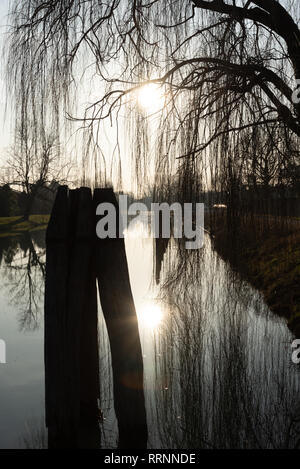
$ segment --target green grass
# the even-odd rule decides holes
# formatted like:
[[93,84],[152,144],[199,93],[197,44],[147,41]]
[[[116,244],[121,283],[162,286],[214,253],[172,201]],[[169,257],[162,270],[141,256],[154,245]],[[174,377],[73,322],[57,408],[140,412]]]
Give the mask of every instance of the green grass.
[[0,217],[0,237],[13,236],[24,232],[41,230],[46,229],[47,225],[49,221],[50,215],[31,215],[27,221],[23,220],[22,216],[12,217]]
[[243,260],[247,265],[247,276],[254,284],[259,289],[263,292],[267,302],[271,309],[276,313],[287,318],[292,329],[296,328],[298,336],[300,325],[300,297],[299,293],[300,277],[300,235],[299,231],[289,235],[275,237],[275,236],[266,237],[255,250],[253,246],[243,254]]
[[255,287],[262,292],[271,310],[278,315],[287,318],[289,326],[296,336],[300,337],[300,228],[298,220],[294,219],[283,229],[275,224],[267,229],[259,230],[255,223],[259,223],[259,219],[249,220],[245,217],[243,225],[240,227],[234,250],[226,231],[226,222],[218,223],[214,233],[214,246],[221,256],[230,262],[233,267],[237,270]]

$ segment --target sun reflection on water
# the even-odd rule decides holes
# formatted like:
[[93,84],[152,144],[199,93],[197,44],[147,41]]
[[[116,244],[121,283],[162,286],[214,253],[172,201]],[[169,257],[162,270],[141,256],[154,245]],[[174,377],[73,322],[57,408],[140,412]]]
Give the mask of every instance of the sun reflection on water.
[[148,300],[148,301],[141,304],[137,309],[138,320],[143,328],[147,329],[154,330],[158,328],[161,324],[163,320],[164,315],[163,311],[161,307],[157,302]]

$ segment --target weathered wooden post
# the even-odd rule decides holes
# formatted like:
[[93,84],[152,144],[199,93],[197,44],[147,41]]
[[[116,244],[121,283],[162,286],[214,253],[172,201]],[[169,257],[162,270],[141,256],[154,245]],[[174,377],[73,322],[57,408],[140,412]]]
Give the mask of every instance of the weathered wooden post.
[[[116,415],[118,420],[119,436],[119,448],[146,448],[148,439],[143,383],[143,360],[136,312],[131,289],[124,240],[118,236],[115,238],[97,239],[96,246],[96,271],[102,308],[106,323],[109,337],[111,350],[114,386],[114,403]],[[118,223],[119,217],[119,207],[113,189],[96,189],[94,193],[94,209],[96,214],[96,207],[102,203],[110,203],[116,208],[117,235],[121,228]]]
[[48,428],[50,448],[100,447],[100,438],[97,402],[100,396],[99,375],[97,303],[95,268],[93,255],[95,236],[94,232],[95,220],[93,209],[91,190],[86,188],[73,191],[69,191],[67,187],[60,187],[56,199],[46,235],[47,247],[45,304],[45,372],[46,394],[46,424]]
[[96,190],[92,201],[91,190],[86,188],[71,191],[65,186],[59,188],[46,235],[47,249],[45,306],[45,373],[46,395],[46,424],[48,428],[48,436],[49,448],[95,448],[100,446],[99,415],[97,403],[100,396],[99,375],[97,300],[96,280],[97,276],[102,307],[110,340],[114,385],[114,402],[119,428],[119,448],[147,448],[147,429],[143,382],[143,361],[136,313],[131,290],[124,242],[122,238],[100,240],[96,238],[96,208],[101,202],[111,203],[115,207],[118,222],[119,212],[118,204],[112,189]]
[[98,402],[100,395],[99,372],[98,334],[97,299],[96,280],[94,259],[95,221],[95,215],[93,209],[92,196],[90,188],[83,188],[70,192],[70,215],[69,228],[70,252],[68,290],[68,321],[70,325],[69,344],[71,371],[70,376],[70,385],[73,390],[72,396],[74,400],[73,405],[75,419],[74,423],[79,430],[78,439],[78,447],[99,447],[100,443],[98,419],[99,419]]
[[59,187],[46,235],[47,254],[46,267],[45,296],[45,388],[46,414],[46,425],[48,429],[48,448],[68,446],[73,440],[68,422],[68,410],[65,406],[67,399],[67,383],[65,371],[67,367],[67,345],[65,339],[67,335],[67,292],[69,256],[68,235],[68,222],[69,212],[68,187]]

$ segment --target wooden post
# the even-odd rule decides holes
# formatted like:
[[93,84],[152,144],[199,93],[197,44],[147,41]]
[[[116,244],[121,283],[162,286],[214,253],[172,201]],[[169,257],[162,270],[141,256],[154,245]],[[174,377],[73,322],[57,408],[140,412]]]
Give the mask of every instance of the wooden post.
[[72,439],[68,422],[67,408],[65,408],[67,388],[65,371],[67,367],[67,357],[66,342],[67,330],[66,326],[67,306],[68,263],[69,259],[68,246],[68,218],[69,214],[68,187],[59,187],[46,235],[47,252],[45,290],[45,314],[44,318],[45,324],[45,390],[46,412],[46,425],[48,429],[48,448],[70,446]]
[[96,190],[93,203],[90,189],[84,188],[70,192],[67,187],[60,187],[57,195],[46,236],[47,248],[45,306],[45,371],[46,393],[46,423],[49,434],[49,448],[95,448],[100,446],[100,438],[97,401],[100,396],[99,375],[97,300],[96,281],[97,275],[102,307],[107,326],[111,349],[114,384],[114,402],[119,428],[119,448],[147,448],[147,429],[143,382],[143,361],[137,319],[130,284],[124,240],[119,238],[115,239],[98,240],[95,235],[96,207],[99,203],[110,202],[115,206],[118,220],[119,210],[113,190]]
[[46,398],[46,422],[49,433],[49,447],[75,448],[86,447],[100,447],[100,438],[97,401],[100,397],[99,372],[96,282],[93,252],[95,239],[94,228],[95,217],[93,211],[92,197],[90,189],[84,188],[70,192],[66,187],[61,187],[58,192],[47,231],[47,251],[45,305],[45,364]]
[[[137,317],[132,294],[127,263],[124,239],[117,238],[115,239],[97,239],[96,246],[96,271],[102,308],[106,323],[110,342],[114,384],[114,403],[116,415],[118,420],[119,436],[119,448],[146,448],[148,435],[147,429],[145,403],[143,385],[143,362]],[[112,189],[96,189],[94,193],[94,209],[96,214],[96,207],[102,203],[112,203],[116,209],[117,219],[117,233],[120,228],[118,223],[119,209],[115,195]]]

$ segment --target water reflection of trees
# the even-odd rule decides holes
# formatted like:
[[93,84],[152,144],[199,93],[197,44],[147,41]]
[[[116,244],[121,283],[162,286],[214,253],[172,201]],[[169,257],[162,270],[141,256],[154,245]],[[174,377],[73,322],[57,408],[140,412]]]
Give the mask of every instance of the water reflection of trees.
[[109,344],[106,326],[102,312],[100,302],[98,303],[99,319],[99,342],[100,374],[100,398],[99,407],[101,410],[100,420],[101,438],[101,448],[116,448],[118,439],[118,427],[114,409],[113,390],[113,384],[110,345]]
[[18,316],[19,326],[21,330],[34,330],[38,328],[40,324],[40,316],[42,311],[44,288],[45,264],[45,233],[41,231],[35,232],[27,232],[17,237],[5,238],[0,238],[0,261],[2,269],[2,276],[5,289],[7,289],[11,304],[15,305],[19,310]]
[[[160,249],[158,258],[160,265],[163,252],[160,294],[162,300],[170,314],[157,337],[155,348],[155,374],[153,407],[148,409],[148,418],[151,425],[151,446],[154,440],[163,448],[294,448],[300,446],[299,374],[291,361],[291,338],[285,324],[271,314],[259,295],[238,277],[210,248],[207,238],[205,250],[187,251],[171,238],[167,250]],[[1,266],[10,289],[19,293],[13,299],[20,305],[26,328],[38,324],[39,310],[39,294],[43,294],[44,238],[39,235],[24,239],[6,241],[0,244]],[[117,431],[113,405],[110,353],[105,327],[99,307],[101,399],[101,410],[102,448],[116,448]],[[40,446],[36,432],[31,437],[33,443],[23,440],[26,447]],[[28,288],[29,284],[32,292],[26,291],[24,299],[20,297]],[[34,308],[28,314],[28,305]]]
[[162,274],[161,295],[170,312],[167,322],[159,335],[156,364],[156,387],[157,391],[156,408],[152,410],[156,415],[158,434],[164,448],[294,448],[300,446],[299,375],[292,363],[290,350],[291,338],[284,324],[272,317],[257,293],[239,279],[209,247],[201,251],[185,251],[171,242]]
[[47,429],[45,428],[44,419],[40,421],[32,419],[26,422],[25,429],[23,433],[19,439],[20,443],[20,448],[29,450],[36,449],[47,449]]

